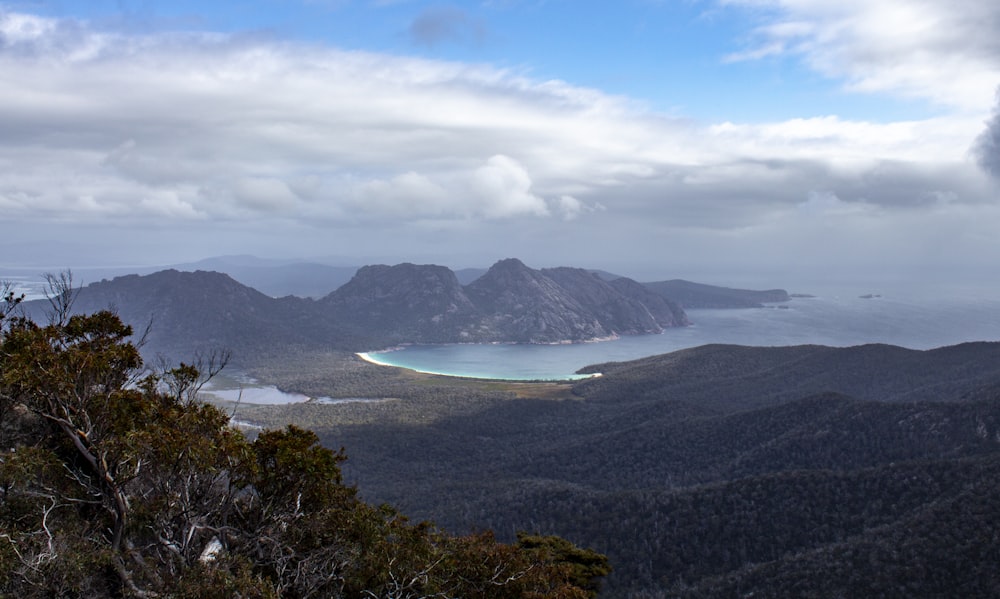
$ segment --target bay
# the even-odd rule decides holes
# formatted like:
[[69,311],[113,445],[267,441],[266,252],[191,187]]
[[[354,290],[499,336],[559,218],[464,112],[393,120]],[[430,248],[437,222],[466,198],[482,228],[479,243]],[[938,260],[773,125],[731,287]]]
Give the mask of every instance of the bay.
[[588,365],[614,361],[625,361],[712,343],[763,346],[814,344],[842,347],[872,343],[885,343],[915,349],[927,349],[969,341],[1000,341],[1000,300],[987,297],[940,298],[831,296],[800,298],[762,308],[688,311],[692,326],[665,330],[662,334],[630,336],[608,341],[557,345],[492,344],[414,345],[388,351],[368,352],[367,356],[378,363],[420,371],[454,376],[510,380],[564,380],[573,378],[576,371]]

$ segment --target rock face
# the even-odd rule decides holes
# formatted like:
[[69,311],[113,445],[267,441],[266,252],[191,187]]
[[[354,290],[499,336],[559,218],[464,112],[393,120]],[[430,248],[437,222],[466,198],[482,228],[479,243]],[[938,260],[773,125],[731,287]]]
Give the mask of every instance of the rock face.
[[460,332],[477,319],[478,310],[465,294],[454,273],[446,267],[405,263],[393,266],[377,265],[362,267],[349,282],[318,302],[326,313],[347,325],[368,331],[377,331],[389,336],[395,342],[418,342],[431,343],[455,341]]
[[497,262],[483,277],[466,286],[466,291],[477,306],[486,311],[502,331],[507,324],[506,330],[529,342],[575,341],[629,334],[659,333],[666,327],[684,326],[689,324],[682,308],[646,289],[640,284],[626,277],[610,282],[584,269],[564,267],[534,270],[514,258]]
[[481,277],[466,287],[467,294],[483,313],[478,328],[469,332],[471,336],[504,337],[511,341],[538,343],[584,340],[612,336],[615,331],[603,325],[597,314],[587,309],[581,299],[541,272],[527,267],[517,259],[507,259],[497,263]]
[[534,270],[515,259],[506,259],[497,263],[478,279],[462,288],[453,272],[442,266],[404,264],[393,266],[373,266],[360,269],[353,280],[319,302],[332,315],[344,324],[357,327],[359,336],[363,332],[384,339],[386,343],[491,342],[551,343],[591,340],[625,334],[658,333],[666,326],[687,325],[686,317],[678,307],[629,280],[611,284],[582,269],[566,268]]
[[649,310],[658,323],[664,327],[670,327],[687,326],[691,324],[684,310],[678,303],[651,290],[642,284],[628,278],[622,277],[610,281],[608,284],[624,296],[639,303]]

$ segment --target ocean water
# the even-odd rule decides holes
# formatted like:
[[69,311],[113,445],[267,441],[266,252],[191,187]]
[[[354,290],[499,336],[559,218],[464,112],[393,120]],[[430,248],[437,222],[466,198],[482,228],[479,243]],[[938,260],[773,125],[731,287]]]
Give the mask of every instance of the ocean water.
[[11,274],[4,272],[0,274],[0,282],[10,284],[11,289],[17,296],[24,295],[27,301],[42,299],[46,297],[45,292],[47,288],[45,283],[41,276],[36,275]]
[[763,308],[728,310],[688,310],[691,327],[669,329],[658,335],[629,336],[610,341],[559,345],[480,344],[418,345],[381,352],[369,352],[370,358],[384,364],[421,371],[459,376],[513,380],[559,380],[573,378],[573,373],[587,365],[613,361],[625,361],[711,343],[763,346],[814,344],[844,347],[872,343],[886,343],[914,349],[927,349],[970,341],[1000,341],[1000,300],[982,297],[968,297],[948,299],[889,297],[832,296],[801,298]]

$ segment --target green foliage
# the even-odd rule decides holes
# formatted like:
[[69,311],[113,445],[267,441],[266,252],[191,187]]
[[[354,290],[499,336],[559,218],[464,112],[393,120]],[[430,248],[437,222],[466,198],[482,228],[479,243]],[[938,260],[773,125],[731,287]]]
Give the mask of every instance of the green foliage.
[[159,373],[143,373],[140,355],[129,339],[133,331],[110,312],[70,316],[56,304],[55,319],[44,327],[24,318],[8,319],[0,337],[0,568],[0,596],[39,597],[238,597],[268,599],[278,597],[583,597],[593,581],[563,564],[572,551],[559,554],[498,543],[489,535],[453,538],[427,523],[413,524],[389,506],[375,507],[360,501],[354,488],[344,484],[340,467],[345,455],[322,447],[313,432],[292,426],[262,433],[252,443],[228,424],[227,414],[192,399],[205,378],[197,367],[185,364]]
[[556,536],[546,536],[530,535],[518,532],[518,547],[530,551],[541,559],[564,567],[569,582],[587,591],[589,597],[595,597],[600,589],[599,581],[612,572],[607,557],[593,551],[577,547],[567,540]]

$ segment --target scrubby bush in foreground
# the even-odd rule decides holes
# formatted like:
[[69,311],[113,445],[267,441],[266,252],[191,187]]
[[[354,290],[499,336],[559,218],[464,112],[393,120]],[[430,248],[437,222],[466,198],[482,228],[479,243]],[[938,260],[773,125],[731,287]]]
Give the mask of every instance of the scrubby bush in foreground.
[[203,374],[189,364],[157,373],[146,372],[130,328],[111,312],[72,316],[58,310],[47,326],[7,314],[0,325],[0,595],[23,597],[355,597],[359,598],[474,597],[593,597],[598,579],[609,571],[604,557],[553,537],[521,537],[517,544],[501,544],[489,533],[453,537],[426,523],[414,524],[390,507],[367,505],[342,481],[339,465],[345,455],[320,446],[313,432],[294,427],[262,433],[252,442],[229,425],[227,414],[194,399]]

